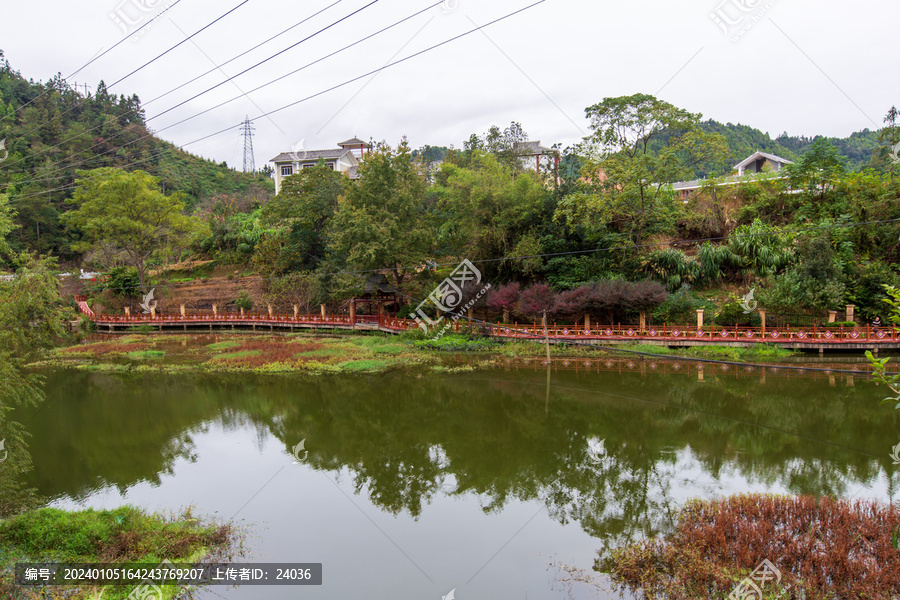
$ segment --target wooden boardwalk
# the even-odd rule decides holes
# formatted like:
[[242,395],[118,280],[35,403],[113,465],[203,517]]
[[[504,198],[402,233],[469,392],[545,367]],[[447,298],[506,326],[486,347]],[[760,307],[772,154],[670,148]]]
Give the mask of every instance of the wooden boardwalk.
[[[607,326],[595,325],[588,330],[576,325],[554,325],[547,328],[551,343],[577,342],[595,344],[630,342],[675,347],[714,345],[749,347],[764,343],[795,350],[856,352],[900,349],[900,332],[890,327],[873,328],[869,326],[829,328],[818,327],[764,328],[707,326],[699,328],[690,326]],[[212,315],[204,314],[188,315],[159,313],[154,315],[119,315],[95,314],[87,305],[84,297],[76,297],[80,310],[104,332],[128,331],[137,326],[150,327],[163,331],[217,330],[290,331],[301,329],[378,331],[396,334],[419,327],[417,321],[392,317],[335,315],[221,314]],[[483,326],[491,336],[510,339],[544,339],[544,330],[541,326],[513,324],[492,324]],[[438,325],[432,333],[437,336],[441,331],[459,331],[467,322],[463,319],[455,322],[447,320]]]

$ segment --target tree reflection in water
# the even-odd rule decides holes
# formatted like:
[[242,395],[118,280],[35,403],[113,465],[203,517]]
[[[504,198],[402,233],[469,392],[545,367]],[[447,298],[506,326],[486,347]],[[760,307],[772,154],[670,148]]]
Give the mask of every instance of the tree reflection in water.
[[[326,472],[349,471],[356,490],[384,511],[418,518],[437,495],[477,496],[485,513],[499,512],[509,501],[540,502],[559,523],[575,522],[607,548],[668,530],[682,502],[689,496],[714,497],[740,479],[748,483],[740,492],[783,488],[793,494],[865,497],[882,473],[893,473],[888,450],[897,440],[896,413],[878,404],[880,390],[861,380],[851,387],[800,378],[707,374],[702,382],[693,374],[555,372],[548,397],[545,371],[496,370],[450,374],[430,373],[279,378],[250,375],[103,375],[69,371],[49,373],[47,389],[51,405],[33,431],[32,452],[41,469],[28,479],[47,497],[83,497],[108,484],[123,490],[141,481],[158,482],[178,458],[194,459],[194,437],[216,422],[230,429],[255,427],[260,446],[269,435],[281,441],[287,455],[300,440],[307,439],[308,466]],[[595,453],[598,441],[604,440],[602,456]],[[888,494],[893,498],[895,481],[890,477]]]

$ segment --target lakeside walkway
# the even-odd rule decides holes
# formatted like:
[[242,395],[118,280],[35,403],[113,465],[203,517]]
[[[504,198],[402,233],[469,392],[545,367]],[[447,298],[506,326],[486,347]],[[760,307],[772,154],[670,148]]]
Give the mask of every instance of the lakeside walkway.
[[[828,328],[818,327],[764,328],[705,326],[700,328],[689,326],[594,326],[587,330],[576,325],[554,325],[547,328],[552,343],[578,342],[597,345],[628,342],[677,347],[716,345],[750,347],[763,343],[794,350],[858,352],[900,349],[900,332],[891,327],[873,328],[869,326]],[[129,331],[138,326],[155,328],[160,331],[223,330],[250,329],[254,331],[296,330],[301,329],[375,331],[396,334],[419,327],[414,320],[384,316],[342,315],[212,314],[165,314],[119,315],[95,314],[88,306],[83,295],[75,298],[82,313],[98,326],[98,330],[112,333]],[[510,339],[544,339],[544,330],[540,326],[513,324],[483,325],[491,336]],[[461,319],[456,322],[445,320],[436,328],[435,335],[449,325],[447,332],[457,331],[468,321]]]

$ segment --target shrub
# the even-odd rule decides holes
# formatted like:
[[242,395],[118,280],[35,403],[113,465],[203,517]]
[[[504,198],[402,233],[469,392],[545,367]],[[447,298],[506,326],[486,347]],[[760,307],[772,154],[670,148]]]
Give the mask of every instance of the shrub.
[[618,279],[611,279],[597,282],[579,287],[559,294],[553,310],[554,315],[570,318],[586,314],[596,315],[610,324],[617,322],[624,322],[636,312],[648,310],[657,307],[666,300],[666,292],[661,284],[651,281],[630,282]]
[[725,270],[731,267],[739,266],[740,262],[740,258],[733,253],[727,246],[719,246],[706,242],[700,247],[698,255],[700,267],[700,274],[699,279],[705,283],[709,284],[713,284],[719,281],[725,275]]
[[691,293],[689,285],[683,285],[676,293],[669,295],[665,302],[663,303],[653,311],[652,316],[654,322],[666,324],[687,324],[692,322],[696,315],[696,311],[701,308],[701,304]]
[[841,322],[827,323],[822,323],[820,327],[831,328],[840,328],[838,327],[852,328],[857,327],[857,323],[853,321],[839,321]]
[[553,311],[554,315],[571,318],[575,318],[587,312],[590,301],[591,293],[591,287],[586,285],[569,290],[560,293],[557,297]]
[[721,326],[745,326],[756,327],[761,326],[761,319],[757,312],[746,314],[740,300],[733,296],[719,311],[714,320],[714,323]]
[[242,308],[247,311],[252,310],[253,306],[253,302],[249,295],[245,291],[233,302],[238,308]]
[[115,267],[104,276],[95,281],[95,291],[99,292],[108,290],[117,296],[124,297],[136,297],[141,295],[140,281],[137,270],[133,267]]
[[854,270],[850,279],[852,288],[851,299],[857,308],[857,313],[866,321],[873,321],[875,317],[879,317],[883,320],[886,313],[884,300],[889,297],[885,294],[884,285],[895,286],[900,284],[900,279],[887,263],[877,261],[864,263]]
[[897,536],[900,531],[900,510],[893,506],[882,506],[875,502],[837,500],[829,498],[742,495],[719,500],[689,502],[680,513],[674,532],[661,539],[647,541],[613,551],[602,563],[602,570],[610,573],[615,584],[643,593],[644,597],[677,600],[725,597],[766,558],[782,572],[781,588],[791,590],[786,597],[818,600],[841,598],[892,599],[900,585],[900,554],[897,550]]
[[427,334],[419,327],[415,327],[405,330],[398,336],[402,339],[413,340],[422,340],[426,338]]
[[415,306],[411,304],[405,304],[397,313],[397,318],[407,319],[414,318],[415,314]]
[[683,284],[695,282],[701,278],[702,270],[700,263],[687,257],[684,252],[670,248],[649,253],[642,261],[645,272],[656,280],[664,283],[669,291],[674,291],[680,288]]
[[422,348],[433,350],[457,352],[471,352],[476,351],[491,350],[497,347],[499,342],[491,339],[477,338],[465,335],[455,334],[449,334],[435,340],[425,340],[413,342],[415,346]]
[[552,313],[556,302],[556,293],[547,285],[542,283],[533,285],[520,294],[518,304],[518,311],[522,314],[533,317],[539,317],[546,313]]
[[123,560],[137,561],[148,556],[185,558],[202,547],[224,549],[234,540],[231,526],[199,523],[188,511],[174,520],[156,515],[150,515],[137,508],[126,506],[111,510],[70,512],[54,508],[44,508],[22,514],[0,523],[0,542],[5,548],[14,545],[31,556],[48,556],[80,563],[87,559],[109,562]]

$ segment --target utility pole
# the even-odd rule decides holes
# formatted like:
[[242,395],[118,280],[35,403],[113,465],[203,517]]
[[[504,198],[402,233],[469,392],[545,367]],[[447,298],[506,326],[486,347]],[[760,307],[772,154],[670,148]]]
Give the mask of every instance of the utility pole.
[[253,132],[255,129],[247,116],[241,127],[241,131],[244,138],[244,146],[243,171],[247,173],[255,173],[255,162],[253,148]]

